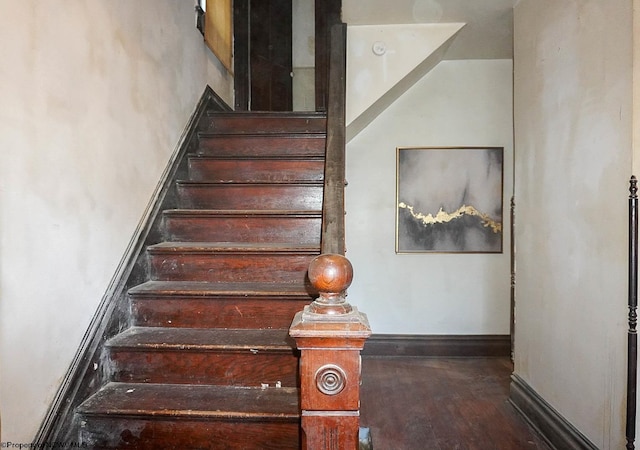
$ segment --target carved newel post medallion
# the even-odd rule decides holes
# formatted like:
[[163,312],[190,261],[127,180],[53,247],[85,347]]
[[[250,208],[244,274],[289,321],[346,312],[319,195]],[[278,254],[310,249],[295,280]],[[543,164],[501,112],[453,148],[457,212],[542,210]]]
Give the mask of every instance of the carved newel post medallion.
[[296,340],[296,344],[301,353],[300,364],[303,448],[311,450],[338,449],[358,449],[359,412],[359,390],[361,375],[360,353],[371,332],[366,316],[346,301],[346,290],[350,285],[353,278],[353,270],[351,264],[344,256],[335,254],[323,254],[312,260],[308,272],[309,280],[319,294],[317,299],[296,315],[290,328],[290,335]]

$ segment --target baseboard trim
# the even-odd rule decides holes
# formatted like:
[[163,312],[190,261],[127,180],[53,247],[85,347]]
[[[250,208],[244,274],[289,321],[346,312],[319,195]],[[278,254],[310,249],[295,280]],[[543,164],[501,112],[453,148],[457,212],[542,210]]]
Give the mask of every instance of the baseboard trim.
[[511,340],[509,335],[413,335],[391,334],[374,334],[366,341],[362,356],[391,357],[397,356],[414,357],[508,357],[511,353]]
[[530,425],[537,430],[550,446],[557,450],[597,450],[597,447],[550,405],[532,388],[521,378],[514,374],[511,378],[509,401]]
[[126,251],[97,309],[68,370],[33,441],[34,448],[45,448],[52,442],[77,441],[77,436],[70,435],[73,428],[74,410],[81,402],[98,389],[107,376],[92,369],[100,361],[105,342],[128,325],[127,318],[127,292],[129,288],[143,281],[146,277],[147,269],[143,251],[149,243],[157,242],[160,235],[161,211],[175,202],[175,175],[186,170],[186,156],[197,144],[197,126],[207,110],[231,111],[231,108],[207,85],[188,122],[137,227]]

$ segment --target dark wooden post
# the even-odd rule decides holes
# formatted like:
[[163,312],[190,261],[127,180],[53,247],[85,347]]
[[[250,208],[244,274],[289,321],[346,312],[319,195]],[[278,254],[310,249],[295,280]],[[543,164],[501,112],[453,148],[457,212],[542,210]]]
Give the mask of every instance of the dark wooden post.
[[638,197],[637,193],[638,189],[636,176],[632,176],[630,180],[629,197],[629,265],[628,288],[628,322],[629,326],[628,333],[627,390],[626,431],[626,449],[631,450],[635,449],[636,419],[637,371],[637,310],[638,302],[637,298],[638,292]]
[[353,276],[352,266],[344,256],[336,254],[323,254],[312,260],[309,269],[309,279],[319,293],[319,297],[295,316],[289,332],[301,353],[300,365],[303,450],[356,450],[358,445],[361,369],[360,353],[371,332],[366,316],[346,301],[345,295]]

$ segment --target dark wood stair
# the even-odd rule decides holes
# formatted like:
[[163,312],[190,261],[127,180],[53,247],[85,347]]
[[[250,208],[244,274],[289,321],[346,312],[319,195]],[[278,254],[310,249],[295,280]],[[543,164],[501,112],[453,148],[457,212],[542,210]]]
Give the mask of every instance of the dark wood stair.
[[81,443],[92,448],[171,449],[266,449],[281,450],[299,448],[299,433],[300,409],[297,388],[266,388],[202,385],[137,383],[109,383],[95,395],[80,406],[78,412],[82,416]]
[[129,291],[134,326],[145,326],[195,328],[240,328],[283,329],[289,326],[293,315],[309,303],[309,289],[306,285],[290,283],[220,282],[149,281],[134,288]]
[[287,333],[294,314],[316,297],[306,275],[310,261],[320,253],[326,118],[319,114],[271,113],[210,113],[200,120],[199,147],[187,157],[187,178],[175,182],[178,207],[162,211],[163,240],[147,246],[148,279],[129,290],[131,325],[106,343],[103,369],[108,375],[108,383],[76,409],[80,425],[80,442],[89,448],[184,449],[300,449],[300,416],[298,352]]
[[197,181],[214,180],[219,182],[232,181],[255,181],[259,182],[280,181],[322,181],[324,166],[324,159],[320,157],[300,157],[296,158],[290,157],[286,159],[271,157],[245,159],[239,158],[229,158],[193,155],[189,159],[189,168],[192,180]]
[[263,243],[268,242],[293,242],[312,245],[317,244],[320,235],[322,216],[320,212],[311,210],[292,211],[270,210],[204,210],[180,209],[164,211],[164,220],[167,233],[173,240],[182,241],[202,241],[208,239],[223,242],[227,241]]
[[265,133],[247,134],[228,134],[200,133],[200,145],[197,155],[209,155],[214,154],[221,157],[228,155],[239,157],[252,157],[257,153],[259,158],[275,156],[280,157],[315,157],[324,155],[324,150],[326,135],[322,133],[308,134],[304,133],[290,134],[281,133],[269,134]]
[[178,194],[185,207],[190,208],[222,209],[291,210],[321,210],[323,184],[319,182],[282,182],[250,183],[191,181],[178,182]]

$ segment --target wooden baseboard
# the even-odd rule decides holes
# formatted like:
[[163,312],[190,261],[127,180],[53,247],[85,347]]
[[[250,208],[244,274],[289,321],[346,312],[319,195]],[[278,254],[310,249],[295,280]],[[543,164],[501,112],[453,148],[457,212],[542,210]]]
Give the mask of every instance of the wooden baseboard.
[[33,444],[35,448],[45,448],[53,442],[77,441],[77,436],[70,436],[73,425],[75,407],[100,387],[105,379],[106,375],[92,368],[100,361],[105,342],[128,323],[126,301],[128,289],[143,280],[147,271],[143,254],[147,244],[157,242],[160,232],[161,211],[175,202],[175,175],[186,170],[186,155],[196,144],[198,123],[208,110],[230,111],[230,107],[207,85],[181,137],[127,249],[102,299],[76,354],[36,435]]
[[362,355],[367,356],[387,357],[396,356],[423,357],[509,357],[511,352],[511,340],[509,335],[414,335],[374,334],[366,342]]
[[509,401],[531,426],[535,428],[547,441],[554,449],[588,450],[597,450],[597,447],[552,407],[520,377],[514,374],[511,378],[510,393]]

